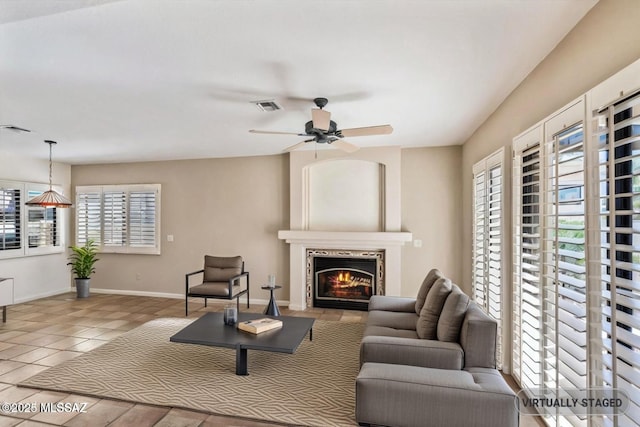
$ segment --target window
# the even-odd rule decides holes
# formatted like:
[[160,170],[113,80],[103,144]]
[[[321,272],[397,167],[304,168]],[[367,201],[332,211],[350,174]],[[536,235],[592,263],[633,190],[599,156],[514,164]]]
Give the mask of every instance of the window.
[[615,426],[640,425],[640,317],[638,311],[640,307],[640,94],[623,100],[598,112],[594,120],[596,130],[593,145],[597,148],[598,170],[598,206],[599,238],[594,252],[600,256],[594,262],[599,273],[599,284],[597,292],[598,317],[595,322],[597,331],[591,352],[591,365],[594,376],[594,385],[619,388],[625,391],[630,398],[630,407],[624,415],[608,417],[605,424]]
[[82,186],[76,187],[76,243],[81,246],[91,239],[99,245],[101,252],[160,254],[160,184],[150,184],[148,185],[110,185],[90,187]]
[[26,201],[41,194],[48,189],[48,185],[22,182],[0,181],[0,258],[6,258],[64,252],[64,209],[52,208],[45,208],[25,205]]
[[502,281],[504,268],[501,254],[503,247],[503,200],[502,196],[503,186],[503,150],[500,150],[474,166],[474,198],[473,276],[473,298],[488,314],[498,321],[497,365],[502,367]]
[[21,228],[21,207],[22,184],[16,184],[0,182],[0,252],[20,251],[22,249]]

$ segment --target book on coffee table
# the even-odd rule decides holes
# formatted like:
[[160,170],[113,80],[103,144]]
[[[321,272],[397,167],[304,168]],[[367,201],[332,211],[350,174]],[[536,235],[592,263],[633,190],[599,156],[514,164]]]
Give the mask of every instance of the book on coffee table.
[[241,330],[255,334],[257,334],[282,327],[283,323],[281,320],[274,319],[270,318],[259,318],[261,319],[249,320],[237,323],[237,328]]

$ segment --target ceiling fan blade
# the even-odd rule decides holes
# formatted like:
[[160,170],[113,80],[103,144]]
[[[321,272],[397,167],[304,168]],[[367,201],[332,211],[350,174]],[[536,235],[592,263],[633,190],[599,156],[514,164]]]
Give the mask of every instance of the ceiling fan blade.
[[312,111],[312,116],[313,128],[325,131],[329,130],[330,123],[331,113],[325,110],[313,108]]
[[368,136],[377,135],[390,134],[393,132],[393,128],[389,125],[380,125],[378,126],[373,126],[356,128],[344,129],[340,130],[340,134],[345,137]]
[[0,128],[3,129],[11,130],[17,132],[31,132],[30,130],[16,126],[12,125],[0,125]]
[[344,151],[350,153],[352,153],[359,150],[359,147],[346,141],[339,139],[332,142],[331,141],[331,145]]
[[251,133],[264,134],[288,135],[305,136],[305,134],[301,134],[292,132],[288,132],[270,131],[252,130],[254,129],[248,131]]
[[289,152],[302,147],[307,143],[310,141],[314,141],[312,140],[306,140],[293,145],[284,149],[283,152]]

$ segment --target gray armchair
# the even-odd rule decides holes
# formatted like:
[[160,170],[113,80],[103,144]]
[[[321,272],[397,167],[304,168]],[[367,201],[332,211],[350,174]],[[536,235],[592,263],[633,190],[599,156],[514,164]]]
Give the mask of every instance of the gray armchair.
[[[249,308],[249,272],[244,271],[244,263],[241,256],[229,257],[219,257],[206,255],[204,258],[204,269],[185,274],[185,315],[188,315],[188,297],[195,297],[204,298],[206,307],[208,298],[220,299],[237,300],[238,312],[240,307],[239,300],[240,295],[247,294],[247,308]],[[191,287],[190,278],[198,274],[202,274],[202,283]],[[241,283],[245,281],[242,277],[246,278],[246,286]]]

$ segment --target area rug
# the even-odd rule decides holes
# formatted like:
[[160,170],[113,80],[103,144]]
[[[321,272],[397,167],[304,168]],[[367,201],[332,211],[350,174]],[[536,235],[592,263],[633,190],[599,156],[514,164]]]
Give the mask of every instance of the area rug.
[[359,369],[359,348],[364,324],[316,320],[313,329],[313,342],[306,338],[294,354],[248,351],[248,376],[235,376],[235,350],[170,342],[168,338],[193,321],[188,319],[165,318],[151,321],[86,354],[40,373],[22,382],[20,386],[202,411],[210,413],[305,426],[355,426],[355,379]]

